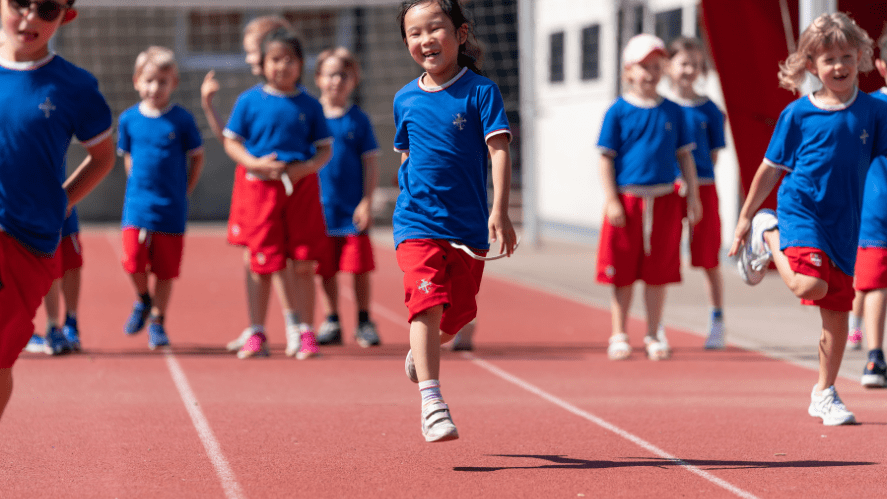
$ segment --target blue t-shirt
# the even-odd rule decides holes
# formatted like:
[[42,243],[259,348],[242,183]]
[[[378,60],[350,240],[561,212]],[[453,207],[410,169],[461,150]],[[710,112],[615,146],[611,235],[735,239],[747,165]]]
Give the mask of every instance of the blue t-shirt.
[[827,106],[817,102],[812,95],[797,99],[782,111],[765,155],[765,162],[788,172],[782,181],[777,198],[781,248],[794,247],[810,247],[824,251],[843,273],[853,276],[859,235],[863,181],[873,158],[887,154],[887,103],[859,91],[848,103],[838,106]]
[[651,186],[674,183],[677,176],[674,165],[679,150],[694,148],[693,136],[680,106],[669,100],[662,97],[656,104],[647,106],[638,102],[632,103],[630,97],[623,96],[618,98],[605,114],[597,146],[604,154],[614,157],[614,162],[617,186]]
[[[863,198],[859,243],[859,247],[872,247],[887,248],[887,158],[880,156],[874,158],[866,177]],[[887,101],[887,86],[871,94],[878,99]]]
[[511,134],[499,88],[490,80],[464,68],[453,79],[439,87],[428,87],[421,83],[422,76],[403,87],[394,98],[395,137],[394,148],[396,152],[408,152],[409,156],[399,169],[398,178],[400,189],[393,218],[395,246],[408,239],[443,239],[460,241],[473,248],[489,249],[487,184],[488,154],[487,139],[501,132]]
[[139,104],[124,110],[119,119],[118,150],[120,154],[129,153],[133,164],[127,182],[123,208],[122,226],[140,228],[170,234],[184,234],[188,210],[187,189],[190,156],[202,149],[202,138],[192,115],[182,107],[174,105],[159,113],[142,109]]
[[0,171],[0,227],[30,250],[39,254],[53,254],[57,248],[68,202],[62,186],[65,179],[66,154],[73,135],[88,148],[110,136],[112,124],[111,111],[99,90],[97,80],[88,72],[53,54],[38,61],[22,63],[0,60]]
[[248,152],[255,157],[262,157],[273,152],[277,154],[277,159],[284,162],[305,161],[316,155],[316,146],[332,142],[321,104],[311,96],[300,90],[290,93],[279,92],[267,86],[257,85],[241,94],[235,104],[224,133],[226,137],[241,141]]
[[77,213],[76,207],[73,207],[70,215],[65,218],[62,228],[61,233],[61,237],[63,238],[76,233],[79,233],[79,221]]
[[358,230],[353,223],[353,214],[364,195],[364,174],[363,159],[365,155],[378,153],[378,146],[370,120],[358,106],[354,105],[341,117],[327,118],[327,125],[334,138],[332,158],[319,172],[321,195],[328,235],[333,236],[343,236],[357,234]]
[[711,158],[711,152],[725,147],[725,126],[724,115],[717,106],[709,98],[705,97],[695,101],[675,101],[681,106],[685,119],[693,133],[693,139],[696,145],[692,153],[696,166],[698,179],[703,183],[713,183],[715,177],[713,164]]

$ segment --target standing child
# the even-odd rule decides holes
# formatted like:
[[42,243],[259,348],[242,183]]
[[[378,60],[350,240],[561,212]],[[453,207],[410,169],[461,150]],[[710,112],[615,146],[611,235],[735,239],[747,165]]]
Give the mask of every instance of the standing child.
[[[872,39],[843,13],[822,14],[802,33],[796,51],[780,64],[779,79],[782,86],[793,91],[799,90],[807,70],[821,80],[822,88],[793,102],[781,113],[763,161],[753,180],[740,214],[729,255],[739,254],[739,270],[748,284],[758,284],[772,260],[790,290],[806,304],[819,306],[822,326],[819,348],[819,378],[812,391],[808,413],[823,420],[824,425],[854,424],[855,416],[843,404],[834,387],[847,340],[848,313],[854,296],[852,279],[859,235],[863,181],[872,159],[887,153],[887,103],[858,91],[857,74],[872,68]],[[778,212],[757,209],[782,177],[784,171],[785,176],[778,191]]]
[[668,48],[669,60],[668,70],[671,87],[676,102],[682,106],[685,120],[691,128],[696,146],[692,153],[696,167],[702,216],[697,223],[689,228],[691,265],[704,270],[708,286],[711,311],[708,334],[705,344],[705,349],[723,349],[725,345],[723,315],[723,281],[719,265],[719,258],[721,246],[721,222],[719,212],[719,200],[716,188],[714,170],[719,150],[725,147],[724,124],[724,115],[709,98],[696,92],[694,85],[700,76],[708,72],[702,42],[693,38],[679,37],[670,43]]
[[[499,241],[499,251],[512,254],[516,238],[508,213],[511,167],[509,144],[511,135],[501,95],[495,83],[479,75],[472,54],[480,51],[469,39],[470,25],[458,1],[414,0],[403,3],[399,17],[401,34],[411,56],[426,72],[400,90],[394,98],[395,150],[402,153],[402,164],[399,170],[399,193],[393,218],[397,261],[404,274],[405,300],[409,313],[411,349],[406,358],[407,377],[418,383],[422,400],[422,432],[427,442],[458,439],[458,433],[442,397],[439,378],[441,344],[448,341],[477,314],[476,298],[485,265],[449,243],[458,242],[486,254],[492,241]],[[492,168],[493,204],[490,212],[487,197],[488,154]]]
[[[139,299],[124,327],[124,332],[131,335],[140,331],[148,318],[148,347],[152,349],[170,344],[163,324],[174,280],[179,276],[188,208],[187,196],[193,191],[199,178],[204,159],[201,136],[192,115],[183,108],[170,102],[171,95],[178,83],[178,72],[173,52],[167,48],[153,46],[136,56],[133,83],[142,100],[122,113],[119,120],[118,152],[123,158],[128,177],[122,217],[123,241],[123,268],[130,276]],[[154,275],[153,294],[149,288],[149,273]]]
[[[112,119],[110,109],[98,89],[98,83],[92,75],[51,52],[47,47],[59,27],[74,20],[78,14],[71,0],[67,3],[7,1],[0,2],[3,38],[0,42],[0,137],[0,311],[0,399],[1,416],[12,394],[12,367],[34,331],[33,321],[38,307],[53,282],[52,255],[57,249],[66,212],[92,190],[114,165],[114,150],[111,135]],[[69,178],[65,181],[65,158],[72,136],[77,136],[89,154]]]
[[632,354],[625,328],[631,303],[634,281],[645,281],[645,302],[647,314],[647,330],[644,340],[647,356],[653,361],[670,357],[669,345],[656,334],[664,305],[667,284],[680,282],[680,249],[682,201],[674,186],[677,175],[674,165],[675,158],[687,189],[687,217],[692,227],[699,220],[701,213],[695,165],[693,159],[694,138],[678,105],[658,95],[656,88],[662,74],[667,55],[662,41],[653,35],[639,34],[628,41],[623,53],[623,77],[627,91],[610,108],[605,115],[598,143],[601,150],[600,167],[606,197],[597,266],[597,282],[614,286],[611,303],[612,329],[607,356],[612,360],[625,360]]
[[318,261],[317,273],[321,276],[323,290],[322,301],[327,317],[319,329],[318,344],[342,344],[341,329],[338,313],[338,286],[336,275],[341,270],[352,274],[358,317],[355,339],[360,346],[366,348],[381,343],[375,325],[369,318],[370,294],[370,272],[375,269],[369,230],[372,220],[372,195],[378,183],[378,146],[369,118],[357,105],[349,104],[349,100],[359,81],[360,73],[357,60],[347,49],[340,47],[321,52],[318,57],[315,72],[315,81],[321,92],[320,98],[330,131],[334,138],[332,160],[319,171],[321,195],[328,236],[326,252]]
[[[284,282],[285,306],[306,316],[313,310],[315,260],[325,238],[325,230],[319,196],[319,184],[316,172],[330,159],[332,138],[329,133],[320,103],[299,88],[304,61],[300,41],[292,31],[282,28],[267,34],[261,44],[261,66],[266,83],[246,91],[238,99],[223,135],[226,152],[239,166],[242,176],[232,195],[232,220],[237,220],[238,238],[250,251],[251,278],[257,287],[256,316],[251,335],[237,354],[241,358],[268,354],[264,330],[272,275],[277,274]],[[314,333],[307,324],[299,336],[293,337],[289,323],[286,354],[303,360],[318,354]],[[291,185],[290,193],[281,179],[284,175]],[[295,271],[287,270],[290,263]]]

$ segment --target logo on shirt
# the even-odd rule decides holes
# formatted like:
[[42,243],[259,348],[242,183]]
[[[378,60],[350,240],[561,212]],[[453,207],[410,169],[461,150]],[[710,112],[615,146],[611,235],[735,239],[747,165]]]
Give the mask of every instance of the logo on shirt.
[[861,139],[863,144],[866,144],[866,140],[869,136],[866,130],[864,128],[863,131],[861,135],[860,134],[860,139]]
[[56,110],[56,107],[50,100],[48,96],[45,101],[37,107],[44,113],[46,118],[49,118],[52,111]]
[[175,140],[176,134],[175,136],[175,132],[170,132],[168,136],[168,139],[171,141]]
[[821,267],[822,265],[822,259],[821,255],[817,254],[811,254],[810,256],[810,260],[812,264],[816,267]]
[[672,123],[670,122],[666,122],[665,125],[665,130],[667,131],[671,131],[672,129]]
[[300,122],[304,122],[303,123],[306,121],[306,117],[305,113],[300,113],[298,118]]
[[419,290],[426,294],[430,293],[431,284],[427,279],[423,279],[419,281],[418,282],[418,286],[417,286]]
[[459,130],[463,130],[465,125],[467,121],[463,115],[461,114],[463,113],[459,113],[454,116],[454,121],[451,123]]

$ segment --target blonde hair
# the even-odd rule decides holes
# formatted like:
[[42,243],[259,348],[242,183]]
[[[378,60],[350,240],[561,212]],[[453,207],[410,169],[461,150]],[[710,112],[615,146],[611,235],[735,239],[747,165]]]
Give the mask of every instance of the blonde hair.
[[359,82],[361,77],[359,64],[355,56],[347,49],[343,47],[335,47],[323,51],[317,56],[317,60],[315,66],[315,77],[320,75],[321,67],[326,60],[332,58],[338,58],[342,63],[346,72],[348,72],[354,80],[356,86]]
[[282,28],[289,30],[293,29],[292,24],[283,17],[272,15],[258,17],[253,19],[244,27],[243,38],[252,37],[256,37],[259,43],[266,35],[272,31]]
[[151,46],[136,56],[134,68],[134,78],[138,78],[144,69],[148,64],[152,64],[162,71],[171,70],[178,76],[178,69],[174,52],[166,47],[158,46]]
[[862,52],[858,68],[859,72],[867,72],[873,69],[873,41],[869,35],[844,13],[839,12],[831,14],[823,14],[816,18],[800,37],[797,50],[784,61],[779,64],[780,69],[778,75],[780,86],[794,92],[798,92],[805,78],[805,71],[808,63],[812,63],[816,56],[823,51],[836,47],[853,47]]

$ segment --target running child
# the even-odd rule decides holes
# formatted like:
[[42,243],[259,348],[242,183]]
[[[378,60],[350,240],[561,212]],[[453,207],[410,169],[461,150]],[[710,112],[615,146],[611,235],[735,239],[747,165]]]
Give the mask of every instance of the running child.
[[[474,55],[481,52],[471,39],[470,24],[459,2],[442,0],[414,0],[403,3],[398,17],[402,36],[412,58],[426,71],[395,94],[393,105],[396,129],[394,148],[403,155],[398,177],[400,189],[393,218],[393,231],[398,263],[404,274],[405,302],[409,312],[411,350],[406,357],[407,376],[419,385],[422,402],[422,433],[427,442],[458,439],[458,432],[442,397],[440,385],[440,345],[447,342],[477,314],[476,297],[485,265],[449,243],[458,242],[484,255],[490,248],[490,240],[499,243],[499,252],[511,255],[515,245],[515,233],[508,215],[511,168],[509,145],[511,134],[501,95],[495,83],[478,74]],[[488,209],[487,190],[488,155],[492,171],[493,199],[492,210]]]
[[[35,353],[44,352],[50,355],[59,355],[72,351],[80,351],[81,347],[77,320],[83,259],[79,235],[79,223],[75,207],[69,216],[65,219],[61,234],[61,241],[53,259],[55,279],[43,301],[47,317],[47,332],[45,338],[34,333],[24,351]],[[64,296],[65,313],[61,322],[59,319],[59,296]]]
[[[288,304],[290,300],[287,296],[294,296],[296,292],[292,287],[294,282],[292,278],[284,280],[277,274],[272,274],[272,282],[281,303],[286,327],[287,344],[286,353],[291,356],[299,351],[301,344],[301,332],[312,329],[313,321],[314,295],[308,296],[302,299],[311,310],[303,316],[300,312],[291,309]],[[243,37],[243,47],[246,54],[245,61],[249,66],[253,75],[262,77],[262,61],[261,45],[262,39],[270,32],[281,28],[292,29],[290,23],[284,18],[277,16],[262,16],[254,19],[245,26]],[[239,336],[227,344],[227,350],[237,353],[256,332],[264,332],[264,313],[260,313],[258,302],[258,289],[253,280],[250,268],[250,249],[244,249],[244,263],[248,317],[251,325],[244,329]],[[224,144],[223,123],[212,102],[220,87],[213,71],[208,71],[201,88],[202,105],[206,119],[219,143]],[[249,217],[249,211],[239,206],[240,197],[233,194],[228,227],[228,243],[238,246],[247,246],[237,216],[243,214]],[[246,182],[246,170],[239,164],[235,171],[234,187],[233,193],[241,191],[240,184]]]
[[[856,292],[851,319],[851,331],[850,341],[854,329],[859,334],[859,323],[864,316],[868,353],[868,359],[861,378],[861,384],[866,387],[884,387],[887,383],[887,364],[884,357],[883,348],[885,321],[885,308],[887,308],[887,208],[887,159],[879,156],[873,160],[866,178],[861,217],[861,224],[855,271],[854,287]],[[887,81],[887,32],[878,41],[880,57],[874,61],[875,66],[881,76]],[[887,101],[887,87],[883,87],[870,95],[880,100]]]
[[315,69],[315,81],[321,93],[320,99],[329,128],[334,138],[332,160],[319,171],[321,196],[328,236],[326,250],[318,262],[317,272],[322,282],[322,304],[327,317],[319,329],[317,340],[320,345],[342,343],[338,309],[338,284],[336,276],[340,270],[352,274],[358,314],[357,328],[354,335],[357,343],[364,348],[379,345],[380,339],[375,325],[370,319],[370,272],[375,268],[369,230],[372,220],[372,197],[378,182],[378,147],[371,123],[367,115],[356,105],[350,103],[350,98],[360,80],[359,64],[353,54],[342,46],[319,53]]
[[606,199],[597,264],[597,282],[614,287],[611,302],[612,332],[607,350],[610,360],[623,360],[630,357],[632,350],[626,330],[627,317],[632,299],[634,281],[644,280],[647,327],[644,343],[648,359],[661,360],[670,357],[670,347],[657,333],[666,295],[666,285],[680,282],[680,247],[683,201],[673,187],[679,171],[686,186],[686,204],[687,218],[692,228],[702,216],[693,154],[694,136],[680,106],[658,94],[656,88],[664,69],[667,55],[663,41],[650,34],[640,34],[629,40],[623,52],[623,79],[627,90],[606,112],[598,142],[601,152],[600,167]]
[[237,242],[246,245],[250,253],[251,278],[257,287],[256,322],[250,328],[252,333],[238,352],[239,359],[267,354],[267,339],[264,332],[272,275],[277,274],[284,282],[284,302],[294,317],[288,325],[286,354],[302,360],[319,354],[311,324],[302,323],[302,329],[292,327],[301,322],[298,314],[310,319],[313,309],[315,261],[325,239],[325,230],[319,194],[317,172],[330,158],[332,141],[320,103],[301,89],[299,85],[304,64],[301,43],[292,31],[282,28],[268,33],[261,43],[261,66],[266,84],[251,88],[239,96],[223,134],[226,153],[238,164],[240,181],[236,180],[233,194],[231,219],[236,221]]
[[[0,45],[0,113],[0,311],[0,399],[1,416],[12,394],[12,367],[34,332],[33,320],[40,303],[54,280],[52,257],[58,246],[66,212],[92,190],[114,166],[114,149],[111,136],[112,118],[110,109],[98,89],[98,83],[92,75],[51,52],[48,46],[59,27],[74,20],[78,16],[71,0],[66,3],[8,0],[0,3],[3,36]],[[88,156],[65,181],[65,157],[73,135],[86,147]]]
[[[702,42],[696,38],[679,37],[668,45],[669,60],[668,73],[674,100],[682,107],[684,118],[691,128],[696,147],[692,152],[697,175],[702,216],[698,222],[689,228],[691,265],[703,269],[707,280],[711,311],[708,334],[705,344],[705,349],[723,349],[725,345],[723,314],[723,281],[719,264],[721,244],[721,225],[718,194],[716,189],[714,168],[719,150],[725,147],[724,115],[708,97],[697,93],[694,85],[701,76],[708,72]],[[684,183],[679,179],[679,187]]]
[[[807,71],[821,79],[822,88],[793,102],[781,113],[763,161],[755,175],[740,214],[729,255],[739,255],[738,265],[745,282],[753,285],[760,282],[772,260],[786,285],[806,305],[819,306],[822,326],[819,344],[819,377],[812,390],[808,413],[830,426],[855,423],[855,417],[842,402],[834,386],[843,356],[848,334],[848,315],[854,295],[853,276],[860,230],[860,217],[864,177],[872,160],[887,153],[887,103],[857,90],[858,72],[872,69],[872,40],[857,24],[843,13],[822,14],[802,33],[796,50],[779,66],[780,85],[792,91],[799,90]],[[778,210],[757,210],[784,174],[777,198]]]
[[[177,65],[172,51],[163,47],[153,46],[137,55],[134,70],[133,83],[142,100],[122,113],[119,119],[118,152],[123,158],[128,177],[122,217],[123,245],[123,267],[132,280],[138,298],[123,331],[129,335],[139,333],[148,321],[148,347],[152,349],[170,344],[164,325],[174,280],[179,276],[183,251],[185,229],[188,210],[188,196],[196,186],[202,169],[204,157],[201,135],[192,115],[182,107],[169,101],[179,82]],[[154,276],[153,293],[150,287],[150,273]]]

